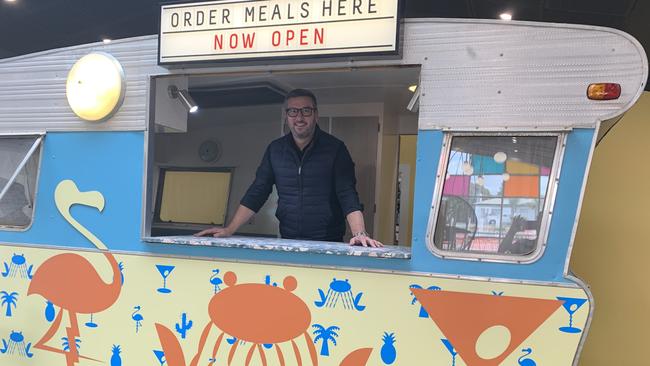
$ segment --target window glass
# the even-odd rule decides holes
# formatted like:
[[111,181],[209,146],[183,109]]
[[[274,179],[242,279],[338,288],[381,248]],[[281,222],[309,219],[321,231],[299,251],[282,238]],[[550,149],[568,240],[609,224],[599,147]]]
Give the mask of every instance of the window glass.
[[3,197],[0,197],[0,227],[9,228],[27,228],[31,222],[33,213],[37,174],[40,156],[40,145],[28,156],[31,149],[39,138],[38,136],[28,137],[0,137],[0,180],[0,193],[5,190],[12,176],[18,171],[13,182],[6,191]]
[[539,236],[541,220],[557,143],[557,136],[454,136],[451,140],[451,145],[434,234],[434,244],[439,250],[520,256],[530,254],[535,250]]

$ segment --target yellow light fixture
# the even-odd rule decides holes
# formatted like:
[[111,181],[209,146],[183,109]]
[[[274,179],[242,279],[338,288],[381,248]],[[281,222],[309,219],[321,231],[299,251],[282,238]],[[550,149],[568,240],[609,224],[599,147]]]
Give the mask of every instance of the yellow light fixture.
[[125,89],[124,72],[119,62],[111,55],[101,52],[93,52],[79,59],[73,66],[68,75],[66,86],[66,92],[68,103],[75,114],[80,118],[87,121],[96,122],[106,121],[118,110],[124,100]]
[[409,91],[411,92],[415,92],[417,89],[417,85],[413,84],[415,85],[410,85],[408,88]]

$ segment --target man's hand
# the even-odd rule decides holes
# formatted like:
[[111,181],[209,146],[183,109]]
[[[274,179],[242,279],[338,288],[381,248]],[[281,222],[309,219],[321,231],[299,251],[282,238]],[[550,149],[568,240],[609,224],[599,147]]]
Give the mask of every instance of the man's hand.
[[378,241],[373,239],[366,235],[357,235],[353,237],[350,240],[349,245],[353,246],[376,247],[383,247],[382,243]]
[[232,235],[233,234],[231,230],[230,230],[226,227],[215,227],[207,229],[194,234],[194,236],[208,236],[210,235],[214,237],[228,237]]

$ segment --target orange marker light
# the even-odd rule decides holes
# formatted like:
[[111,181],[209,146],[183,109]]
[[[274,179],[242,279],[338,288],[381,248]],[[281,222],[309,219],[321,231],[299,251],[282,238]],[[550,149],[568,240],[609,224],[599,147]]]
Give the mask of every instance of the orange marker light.
[[587,95],[588,99],[595,100],[609,100],[618,99],[621,94],[621,88],[620,84],[614,83],[596,83],[588,85]]

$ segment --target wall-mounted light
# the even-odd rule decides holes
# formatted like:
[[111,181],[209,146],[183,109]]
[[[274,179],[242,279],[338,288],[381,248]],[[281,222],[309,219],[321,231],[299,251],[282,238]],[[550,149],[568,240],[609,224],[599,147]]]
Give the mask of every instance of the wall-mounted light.
[[69,72],[66,83],[66,94],[69,105],[74,113],[83,120],[94,122],[100,122],[109,119],[119,108],[123,102],[125,91],[124,72],[119,62],[111,55],[101,52],[94,52],[84,56],[75,63]]
[[104,44],[108,44],[112,42],[113,41],[109,38],[103,38],[102,41]]
[[512,14],[503,12],[499,15],[500,19],[508,21],[512,20]]
[[169,85],[168,90],[169,94],[172,99],[178,99],[181,103],[188,111],[190,113],[196,113],[199,108],[197,104],[190,95],[187,90],[183,89],[178,89],[178,87],[174,85]]
[[410,111],[414,113],[417,113],[419,109],[420,87],[416,87],[410,100],[406,108]]

